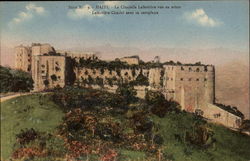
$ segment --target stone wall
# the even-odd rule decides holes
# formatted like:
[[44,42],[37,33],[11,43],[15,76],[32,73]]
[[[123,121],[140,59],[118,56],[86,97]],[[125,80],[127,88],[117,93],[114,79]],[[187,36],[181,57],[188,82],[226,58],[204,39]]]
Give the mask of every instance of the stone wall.
[[123,82],[124,83],[128,83],[132,81],[136,80],[141,71],[143,75],[148,78],[149,82],[149,85],[153,87],[157,87],[160,88],[160,73],[162,70],[161,68],[141,69],[121,69],[117,70],[117,69],[112,70],[106,69],[94,69],[88,68],[82,67],[84,68],[75,68],[74,73],[75,71],[77,81],[81,83],[84,80],[88,79],[89,76],[94,79],[98,78],[102,78],[104,80],[104,84],[108,84],[108,79],[116,79],[116,81],[114,81],[114,84],[117,84],[119,80]]
[[[19,46],[15,48],[15,60],[16,68],[29,72],[31,72],[34,83],[35,90],[43,90],[49,88],[53,88],[57,86],[64,87],[68,80],[72,78],[72,84],[86,87],[99,88],[104,89],[110,92],[115,92],[118,86],[117,85],[121,83],[137,82],[137,78],[142,75],[143,79],[148,78],[147,85],[143,84],[135,84],[135,88],[137,91],[137,96],[140,98],[144,98],[147,90],[154,90],[163,93],[168,100],[172,99],[178,102],[182,107],[182,109],[191,112],[200,112],[205,117],[213,121],[224,125],[228,127],[237,128],[241,119],[241,118],[222,109],[214,105],[215,93],[215,70],[213,65],[165,65],[162,67],[147,68],[133,67],[126,67],[126,69],[115,69],[99,68],[75,67],[69,62],[73,62],[73,58],[78,62],[80,58],[87,59],[94,59],[98,58],[95,54],[83,53],[66,52],[61,55],[53,56],[48,53],[55,53],[54,48],[48,44],[32,44],[32,47]],[[139,57],[127,57],[119,59],[130,64],[139,64]],[[102,81],[102,85],[98,85],[98,79]]]
[[136,64],[137,66],[139,63],[139,58],[137,57],[123,57],[125,58],[120,58],[121,63],[122,62],[125,62],[130,65]]
[[49,44],[43,44],[37,43],[33,43],[31,48],[32,52],[32,55],[35,55],[33,56],[38,55],[47,54],[51,52],[55,52],[54,48]]
[[65,83],[65,57],[63,56],[45,56],[39,55],[37,56],[33,56],[32,59],[32,77],[35,83],[34,90],[39,91],[39,90],[43,90],[47,88],[52,88],[57,86],[64,87]]
[[203,116],[214,122],[221,124],[227,127],[234,128],[238,128],[240,124],[242,119],[239,117],[231,113],[226,111],[215,105],[208,103],[206,109],[205,107]]
[[15,68],[18,69],[22,70],[26,72],[31,72],[31,51],[29,47],[27,47],[20,45],[22,46],[15,47]]
[[196,109],[202,109],[206,108],[206,103],[214,104],[214,79],[215,75],[213,66],[184,66],[178,65],[180,66],[164,65],[165,72],[163,80],[163,88],[167,99],[173,99],[181,104],[182,108],[190,112],[195,112]]

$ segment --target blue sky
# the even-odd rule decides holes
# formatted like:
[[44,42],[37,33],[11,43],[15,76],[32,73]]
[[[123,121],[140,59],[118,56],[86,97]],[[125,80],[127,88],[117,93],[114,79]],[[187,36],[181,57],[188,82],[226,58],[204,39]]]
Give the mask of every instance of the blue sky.
[[[87,47],[109,44],[113,46],[148,48],[155,47],[178,48],[215,48],[220,47],[244,51],[249,51],[249,2],[246,0],[241,1],[207,1],[205,2],[199,1],[177,2],[178,1],[167,2],[78,2],[1,2],[0,7],[1,17],[1,40],[2,44],[10,46],[17,45],[22,43],[27,45],[33,42],[52,43],[56,48]],[[113,12],[113,5],[124,5],[128,6],[133,5],[154,5],[173,6],[171,5],[181,6],[181,9],[170,9],[154,10],[160,13],[157,15],[104,15],[94,16],[88,11],[101,11],[94,7],[98,4],[105,4],[110,6]],[[79,5],[84,7],[78,10],[72,9],[68,9],[68,6],[77,6]],[[144,9],[139,11],[149,11]]]

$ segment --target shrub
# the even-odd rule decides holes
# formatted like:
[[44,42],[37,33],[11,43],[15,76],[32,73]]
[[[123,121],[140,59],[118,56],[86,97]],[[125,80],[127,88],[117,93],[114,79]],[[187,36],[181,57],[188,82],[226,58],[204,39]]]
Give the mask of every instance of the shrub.
[[116,91],[116,94],[121,96],[124,97],[124,98],[128,105],[129,104],[135,102],[137,99],[136,95],[137,93],[133,86],[132,86],[128,84],[123,84],[119,86]]
[[20,70],[12,70],[12,69],[0,66],[0,91],[3,92],[27,92],[33,89],[33,80],[30,74]]
[[165,101],[165,98],[163,94],[158,91],[153,91],[149,90],[149,92],[148,90],[145,96],[145,99],[146,103],[150,105],[159,104]]
[[16,135],[17,141],[20,145],[24,145],[27,144],[32,141],[36,139],[36,137],[37,139],[39,135],[37,131],[36,131],[32,128],[30,129],[21,130],[21,131],[20,133]]

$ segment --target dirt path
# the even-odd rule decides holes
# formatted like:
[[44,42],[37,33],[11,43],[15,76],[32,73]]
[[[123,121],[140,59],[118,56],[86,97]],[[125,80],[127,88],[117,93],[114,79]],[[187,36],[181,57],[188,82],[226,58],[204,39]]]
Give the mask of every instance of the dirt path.
[[6,96],[4,96],[0,98],[0,102],[3,102],[13,98],[22,96],[26,95],[35,94],[31,92],[28,93],[18,93]]

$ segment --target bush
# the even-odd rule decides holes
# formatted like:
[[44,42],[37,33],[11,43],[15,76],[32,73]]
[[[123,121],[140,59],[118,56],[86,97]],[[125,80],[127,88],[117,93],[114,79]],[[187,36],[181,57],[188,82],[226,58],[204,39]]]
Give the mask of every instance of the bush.
[[216,141],[213,137],[214,133],[213,132],[208,126],[208,124],[198,121],[191,127],[193,128],[188,131],[187,130],[185,137],[185,141],[193,145],[200,147],[207,148],[213,144]]
[[33,80],[30,74],[20,70],[12,70],[12,69],[0,66],[0,91],[3,92],[27,92],[33,89]]
[[167,112],[179,112],[180,110],[180,105],[176,102],[172,100],[166,100],[163,94],[157,91],[149,91],[146,93],[145,100],[148,105],[151,105],[151,112],[156,115],[160,117],[164,117]]
[[142,70],[141,70],[139,75],[137,76],[135,81],[131,81],[130,84],[133,85],[143,85],[148,86],[149,84],[149,82],[148,77],[147,77],[142,74]]
[[37,131],[36,131],[32,128],[30,129],[21,130],[21,131],[20,133],[16,135],[17,141],[20,145],[24,145],[27,144],[32,141],[39,137],[39,135]]
[[136,95],[137,93],[133,86],[132,86],[128,84],[123,84],[119,86],[116,91],[116,94],[121,96],[124,97],[126,103],[129,104],[134,102],[138,100],[137,99]]
[[163,94],[157,91],[147,91],[146,96],[145,94],[145,99],[146,103],[150,105],[154,105],[156,104],[158,105],[165,101],[165,98]]

